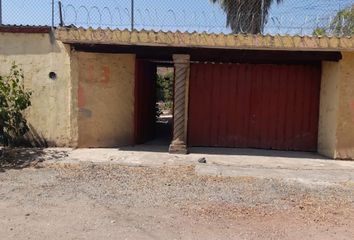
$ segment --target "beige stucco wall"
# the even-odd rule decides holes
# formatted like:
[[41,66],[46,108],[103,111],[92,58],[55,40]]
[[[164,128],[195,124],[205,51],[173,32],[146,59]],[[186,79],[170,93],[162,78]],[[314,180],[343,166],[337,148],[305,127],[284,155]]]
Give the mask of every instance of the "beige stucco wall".
[[336,62],[322,62],[322,76],[321,83],[320,104],[319,124],[318,141],[318,152],[326,156],[334,158],[335,157],[336,139],[337,122],[338,102],[338,96],[339,94],[338,87],[340,75],[339,68],[339,64]]
[[340,73],[339,84],[338,90],[339,90],[338,114],[337,123],[337,133],[336,135],[337,139],[336,154],[335,158],[346,159],[354,159],[354,52],[343,52],[343,60],[339,64],[339,69]]
[[78,70],[77,104],[78,110],[78,147],[110,147],[123,146],[133,144],[134,138],[134,86],[135,64],[135,55],[129,54],[106,54],[96,53],[74,52],[72,60],[78,62],[72,65],[77,64]]
[[[68,47],[60,42],[51,39],[50,34],[26,33],[0,33],[0,74],[4,74],[8,72],[12,62],[15,61],[24,70],[25,78],[25,87],[33,91],[32,100],[32,105],[26,114],[31,130],[31,136],[36,138],[36,141],[42,143],[46,142],[50,146],[73,146],[73,140],[70,119],[71,115],[69,114],[70,110],[71,95],[69,94],[70,86],[70,51]],[[51,71],[57,72],[57,80],[51,80],[48,75]]]
[[354,159],[354,52],[342,52],[343,58],[340,62],[323,62],[322,67],[322,76],[321,95],[320,110],[319,133],[319,144],[318,149],[319,153],[332,158],[341,159]]

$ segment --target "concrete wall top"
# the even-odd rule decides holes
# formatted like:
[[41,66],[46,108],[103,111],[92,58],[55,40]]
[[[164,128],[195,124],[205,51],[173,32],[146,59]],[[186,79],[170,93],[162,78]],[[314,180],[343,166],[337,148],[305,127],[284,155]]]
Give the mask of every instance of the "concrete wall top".
[[221,48],[226,49],[282,50],[295,51],[354,51],[354,37],[306,37],[296,36],[244,35],[207,34],[207,33],[170,32],[138,31],[101,29],[67,28],[59,28],[55,30],[55,35],[57,39],[66,43],[104,44],[129,45],[152,46],[181,47]]

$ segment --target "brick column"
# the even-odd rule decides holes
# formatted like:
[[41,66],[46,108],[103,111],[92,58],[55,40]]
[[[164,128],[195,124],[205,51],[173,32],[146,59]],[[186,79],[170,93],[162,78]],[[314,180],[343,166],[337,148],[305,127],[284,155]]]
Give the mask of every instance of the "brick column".
[[171,153],[183,154],[187,154],[187,130],[188,108],[188,97],[190,66],[190,55],[178,55],[173,55],[174,66],[175,70],[174,89],[174,113],[173,120],[174,118],[173,140],[170,146],[169,151]]

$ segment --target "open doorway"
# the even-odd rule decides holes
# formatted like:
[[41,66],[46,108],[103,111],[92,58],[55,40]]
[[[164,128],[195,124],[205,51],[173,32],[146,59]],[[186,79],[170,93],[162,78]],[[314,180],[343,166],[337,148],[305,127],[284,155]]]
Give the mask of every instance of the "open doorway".
[[166,146],[166,152],[167,150],[172,138],[172,123],[173,116],[172,112],[173,106],[173,92],[174,70],[173,65],[160,64],[154,61],[143,59],[137,59],[136,62],[135,97],[135,111],[134,115],[135,123],[135,145],[153,145]]
[[173,94],[174,72],[174,67],[167,65],[157,65],[156,70],[156,140],[161,142],[163,144],[170,143],[172,139],[172,130],[173,108]]

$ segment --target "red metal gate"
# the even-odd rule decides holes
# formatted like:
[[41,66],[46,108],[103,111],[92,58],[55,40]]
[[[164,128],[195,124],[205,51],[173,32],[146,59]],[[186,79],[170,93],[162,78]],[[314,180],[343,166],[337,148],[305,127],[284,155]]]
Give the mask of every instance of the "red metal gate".
[[140,59],[136,59],[135,72],[135,111],[134,115],[135,123],[135,144],[141,144],[146,142],[150,140],[154,137],[155,131],[155,112],[156,114],[155,106],[156,102],[155,89],[156,67],[154,63],[152,63],[147,60]]
[[188,146],[207,146],[253,148],[288,150],[315,151],[317,147],[317,140],[319,109],[319,97],[321,69],[319,64],[307,65],[242,64],[191,64],[188,129]]

